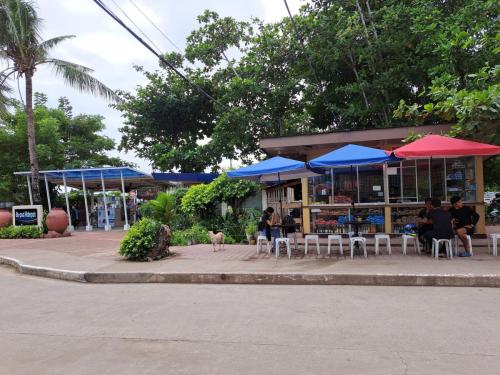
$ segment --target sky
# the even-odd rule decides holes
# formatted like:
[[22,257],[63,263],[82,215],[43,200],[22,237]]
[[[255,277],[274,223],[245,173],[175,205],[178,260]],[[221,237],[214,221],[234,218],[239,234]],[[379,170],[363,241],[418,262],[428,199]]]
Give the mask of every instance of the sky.
[[[134,64],[143,66],[148,70],[154,70],[157,66],[157,61],[154,55],[146,49],[108,16],[91,0],[37,0],[39,16],[44,20],[42,31],[44,39],[62,35],[75,35],[75,38],[63,42],[53,50],[52,56],[81,64],[94,69],[94,76],[111,88],[133,92],[137,86],[145,82],[144,77],[133,69]],[[251,17],[257,17],[267,22],[274,22],[288,15],[283,0],[132,0],[180,49],[184,47],[186,37],[199,26],[196,17],[206,9],[215,10],[221,17],[230,16],[240,20],[247,20]],[[109,103],[100,98],[85,94],[67,86],[47,68],[40,68],[35,75],[34,90],[46,93],[49,98],[49,106],[57,106],[57,99],[62,96],[68,97],[73,107],[73,113],[99,114],[105,117],[106,130],[104,134],[114,139],[118,144],[121,137],[119,129],[122,125],[122,119],[119,112],[109,107]],[[136,24],[165,52],[176,50],[149,22],[134,6],[130,0],[104,0],[105,4],[130,25],[116,5],[123,9]],[[146,172],[152,171],[148,161],[137,157],[132,153],[114,151],[110,154],[135,163]],[[292,14],[296,14],[304,0],[287,0]],[[235,167],[239,162],[234,162]]]

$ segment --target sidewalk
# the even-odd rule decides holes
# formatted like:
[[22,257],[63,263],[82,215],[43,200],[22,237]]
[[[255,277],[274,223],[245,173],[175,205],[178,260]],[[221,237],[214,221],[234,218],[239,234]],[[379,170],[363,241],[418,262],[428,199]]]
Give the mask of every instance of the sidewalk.
[[76,232],[71,237],[55,239],[17,240],[0,240],[0,263],[15,265],[20,272],[69,280],[91,282],[177,282],[244,283],[336,284],[389,285],[441,285],[464,286],[500,286],[500,258],[489,255],[485,240],[474,240],[475,257],[436,260],[424,255],[418,256],[410,246],[407,256],[403,256],[397,239],[393,239],[393,254],[389,256],[385,251],[385,246],[381,247],[382,255],[374,256],[372,241],[368,243],[368,258],[357,255],[351,261],[346,243],[344,247],[344,256],[340,256],[336,247],[331,257],[326,256],[326,244],[321,246],[321,256],[314,251],[305,256],[302,247],[292,253],[292,259],[288,259],[284,253],[277,260],[273,253],[270,257],[266,252],[256,255],[255,246],[243,245],[226,245],[225,250],[213,253],[211,245],[198,245],[186,247],[172,247],[173,256],[156,262],[129,262],[115,254],[124,233],[120,231],[97,232]]

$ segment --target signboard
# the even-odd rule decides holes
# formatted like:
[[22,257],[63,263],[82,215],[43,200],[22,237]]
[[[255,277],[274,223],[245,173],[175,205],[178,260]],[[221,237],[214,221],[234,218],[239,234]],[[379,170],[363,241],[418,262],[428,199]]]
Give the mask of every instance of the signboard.
[[398,168],[396,167],[390,167],[388,168],[387,169],[387,174],[390,175],[398,175]]
[[43,207],[40,205],[26,205],[22,206],[13,206],[12,211],[14,226],[18,226],[33,225],[40,226],[42,225]]

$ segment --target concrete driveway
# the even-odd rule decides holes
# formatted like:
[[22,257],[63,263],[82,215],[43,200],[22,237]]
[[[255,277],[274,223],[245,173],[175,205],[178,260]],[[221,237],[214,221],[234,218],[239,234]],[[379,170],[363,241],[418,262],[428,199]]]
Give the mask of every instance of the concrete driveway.
[[19,275],[4,267],[0,267],[0,293],[2,300],[0,311],[0,375],[45,374],[272,374],[454,374],[500,374],[500,289],[462,288],[327,286],[118,284],[112,285],[80,284]]

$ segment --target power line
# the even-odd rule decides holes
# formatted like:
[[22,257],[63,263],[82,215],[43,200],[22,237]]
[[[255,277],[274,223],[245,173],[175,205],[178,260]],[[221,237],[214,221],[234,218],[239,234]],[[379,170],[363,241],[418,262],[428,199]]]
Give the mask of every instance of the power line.
[[283,0],[287,10],[292,26],[302,48],[309,66],[313,73],[318,84],[320,83],[320,81],[317,74],[315,69],[314,68],[309,54],[305,47],[304,41],[302,35],[299,30],[291,13],[290,9],[288,5],[287,0]]
[[181,72],[171,63],[167,60],[160,54],[156,51],[135,32],[129,27],[111,10],[100,0],[93,0],[99,7],[119,24],[127,31],[137,40],[145,47],[151,52],[164,64],[190,85],[211,100],[221,106],[225,108],[226,106],[219,102],[202,88],[187,77]]
[[129,0],[130,3],[142,14],[157,31],[175,48],[178,52],[182,53],[182,52],[181,48],[177,46],[175,42],[168,37],[148,16],[147,15],[133,0]]
[[151,40],[145,32],[141,30],[141,29],[127,14],[118,4],[115,0],[111,0],[115,5],[121,12],[136,28],[160,53],[163,53],[161,49]]

